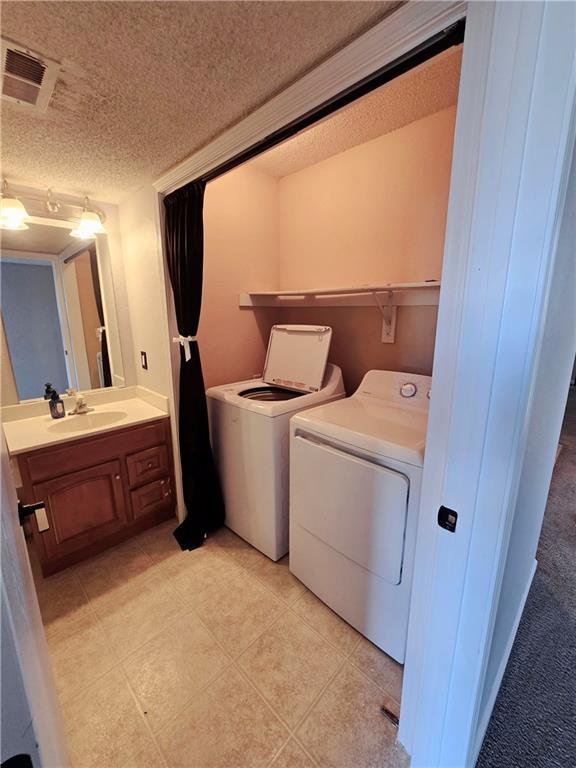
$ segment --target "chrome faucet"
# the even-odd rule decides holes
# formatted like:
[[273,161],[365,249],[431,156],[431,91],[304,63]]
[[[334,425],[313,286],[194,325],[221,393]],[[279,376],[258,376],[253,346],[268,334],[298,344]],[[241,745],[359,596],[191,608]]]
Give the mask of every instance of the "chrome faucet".
[[67,395],[71,397],[75,398],[74,408],[69,412],[69,415],[80,415],[88,413],[94,410],[94,408],[89,407],[86,402],[82,394],[77,392],[75,389],[71,388],[66,390]]

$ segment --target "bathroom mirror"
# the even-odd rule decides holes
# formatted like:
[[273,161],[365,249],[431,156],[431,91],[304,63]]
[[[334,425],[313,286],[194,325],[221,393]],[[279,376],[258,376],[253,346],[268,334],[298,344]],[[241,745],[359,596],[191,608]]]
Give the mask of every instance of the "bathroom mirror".
[[50,382],[60,394],[69,388],[85,391],[104,387],[124,385],[124,374],[108,243],[105,233],[89,241],[71,237],[72,222],[64,220],[34,217],[23,231],[1,230],[0,235],[0,271],[2,318],[2,405],[43,397],[45,384]]

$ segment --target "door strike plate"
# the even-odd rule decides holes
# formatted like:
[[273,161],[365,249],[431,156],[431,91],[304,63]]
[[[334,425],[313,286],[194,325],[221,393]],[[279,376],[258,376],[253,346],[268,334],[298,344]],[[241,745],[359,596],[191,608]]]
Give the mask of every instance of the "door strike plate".
[[438,525],[448,531],[453,533],[456,529],[457,520],[458,516],[457,512],[444,506],[441,506],[438,512]]

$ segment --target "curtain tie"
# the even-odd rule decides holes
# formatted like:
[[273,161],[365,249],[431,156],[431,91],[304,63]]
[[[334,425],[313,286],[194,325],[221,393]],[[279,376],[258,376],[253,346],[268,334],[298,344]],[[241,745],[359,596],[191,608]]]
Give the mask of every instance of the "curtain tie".
[[197,341],[197,336],[187,336],[179,335],[178,337],[174,337],[173,340],[174,343],[178,343],[184,348],[185,360],[187,363],[191,358],[190,343]]

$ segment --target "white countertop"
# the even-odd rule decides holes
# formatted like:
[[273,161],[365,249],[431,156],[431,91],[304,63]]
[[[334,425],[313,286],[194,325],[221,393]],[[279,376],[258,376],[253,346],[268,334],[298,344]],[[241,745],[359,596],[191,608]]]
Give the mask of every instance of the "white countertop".
[[166,412],[138,397],[96,405],[91,413],[72,416],[68,415],[60,419],[53,419],[49,414],[3,422],[3,428],[8,450],[11,456],[38,449],[98,434],[102,434],[168,416]]

